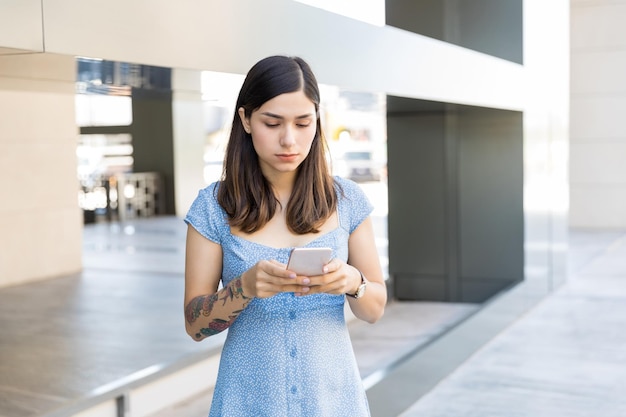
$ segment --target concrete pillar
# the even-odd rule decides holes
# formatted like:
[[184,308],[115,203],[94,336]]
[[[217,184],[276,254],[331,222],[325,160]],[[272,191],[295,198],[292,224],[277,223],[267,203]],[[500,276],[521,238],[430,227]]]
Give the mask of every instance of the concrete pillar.
[[626,227],[626,126],[623,122],[623,113],[626,106],[626,80],[623,75],[626,70],[626,3],[620,2],[594,1],[590,2],[572,1],[571,6],[571,103],[570,182],[571,186],[570,205],[570,223],[573,227],[615,229],[622,230]]
[[479,108],[388,97],[389,242],[389,272],[393,279],[394,297],[401,300],[421,300],[482,302],[507,287],[524,279],[523,153],[522,114],[518,112]]
[[204,111],[202,96],[202,71],[174,69],[172,75],[173,102],[172,107],[173,130],[174,166],[175,211],[178,216],[184,216],[199,190],[205,186],[204,177],[204,162],[203,157],[205,149],[206,137]]
[[175,214],[174,162],[172,105],[172,91],[167,89],[132,88],[132,103],[133,121],[131,129],[133,148],[133,171],[137,173],[146,172],[155,172],[161,175],[163,189],[161,198],[165,199],[165,214]]
[[[475,302],[482,302],[507,287],[524,279],[523,121],[521,112],[502,110],[388,96],[389,243],[390,275],[393,279],[394,295],[397,299]],[[423,0],[412,2],[401,0],[388,0],[386,4],[386,24],[518,63],[523,61],[522,1],[479,0],[470,2],[455,0]]]
[[75,82],[76,66],[74,57],[49,54],[0,55],[0,188],[2,192],[0,205],[0,287],[29,282],[76,272],[82,268],[82,215],[77,202],[76,144],[78,131],[75,121]]

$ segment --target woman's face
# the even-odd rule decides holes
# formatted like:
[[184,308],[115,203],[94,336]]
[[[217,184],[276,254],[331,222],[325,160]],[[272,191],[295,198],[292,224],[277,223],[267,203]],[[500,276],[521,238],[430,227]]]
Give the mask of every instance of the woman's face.
[[316,132],[316,125],[317,117],[314,103],[301,91],[279,95],[266,102],[258,109],[252,112],[249,118],[245,117],[244,108],[238,109],[245,131],[251,134],[254,148],[258,156],[261,169],[266,177],[271,178],[282,173],[293,173],[308,155]]

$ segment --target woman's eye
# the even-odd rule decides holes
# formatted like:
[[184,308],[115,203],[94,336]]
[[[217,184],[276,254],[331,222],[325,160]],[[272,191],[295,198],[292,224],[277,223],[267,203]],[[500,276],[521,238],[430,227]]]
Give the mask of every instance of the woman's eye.
[[279,126],[279,124],[276,124],[266,123],[266,126],[272,128]]
[[305,128],[310,126],[310,124],[297,124],[297,126],[301,128]]

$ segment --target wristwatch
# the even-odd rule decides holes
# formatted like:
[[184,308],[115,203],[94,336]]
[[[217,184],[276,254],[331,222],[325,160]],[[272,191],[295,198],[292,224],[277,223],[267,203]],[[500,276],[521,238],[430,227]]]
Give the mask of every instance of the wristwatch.
[[361,271],[359,271],[359,272],[361,276],[361,283],[358,288],[357,290],[354,294],[346,293],[346,295],[351,297],[357,299],[361,298],[365,293],[367,284],[367,281]]

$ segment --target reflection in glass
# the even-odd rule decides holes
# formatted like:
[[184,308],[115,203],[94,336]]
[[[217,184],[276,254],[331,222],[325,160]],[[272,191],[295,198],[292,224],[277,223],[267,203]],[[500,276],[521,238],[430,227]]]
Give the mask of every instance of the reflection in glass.
[[132,124],[132,100],[130,96],[114,96],[95,94],[75,94],[76,112],[76,124],[81,127],[92,126],[128,126]]

